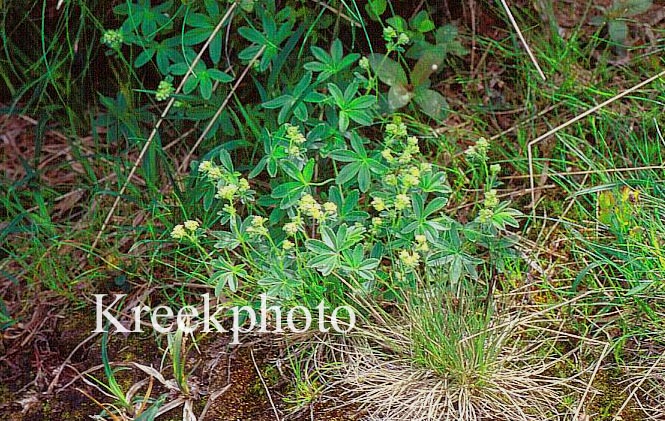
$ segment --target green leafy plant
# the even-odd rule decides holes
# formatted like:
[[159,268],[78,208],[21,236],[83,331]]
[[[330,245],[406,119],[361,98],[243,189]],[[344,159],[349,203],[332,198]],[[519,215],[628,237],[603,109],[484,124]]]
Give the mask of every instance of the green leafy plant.
[[608,35],[611,41],[615,44],[615,48],[620,49],[625,47],[628,34],[628,28],[627,19],[647,12],[653,4],[652,0],[614,0],[611,6],[607,8],[600,6],[594,6],[602,12],[602,15],[592,19],[591,23],[595,25],[607,25]]
[[[382,144],[374,144],[352,129],[347,139],[326,152],[315,140],[327,131],[317,128],[305,136],[298,125],[284,124],[277,131],[266,136],[266,152],[249,176],[253,178],[267,177],[267,188],[248,194],[251,184],[236,171],[230,154],[224,150],[219,153],[219,162],[205,161],[198,163],[199,176],[212,187],[206,195],[224,203],[218,217],[225,228],[221,230],[201,230],[189,231],[181,226],[175,228],[171,236],[180,241],[194,241],[206,250],[204,232],[215,241],[216,252],[202,253],[212,271],[208,281],[219,295],[267,292],[273,299],[309,303],[344,303],[353,291],[362,290],[368,293],[381,293],[379,286],[388,281],[389,289],[409,287],[415,280],[418,272],[426,267],[439,268],[448,274],[451,282],[457,286],[462,279],[478,277],[477,266],[484,264],[495,265],[493,257],[486,261],[482,256],[486,249],[492,256],[507,229],[516,226],[520,213],[490,197],[478,218],[463,225],[444,214],[450,192],[444,173],[419,157],[418,138],[408,135],[406,126],[400,119],[386,125]],[[401,281],[394,285],[396,267]],[[495,174],[487,179],[492,188]]]
[[430,88],[431,84],[430,77],[438,69],[442,62],[441,58],[431,54],[421,57],[410,72],[408,77],[402,65],[390,58],[380,54],[373,54],[368,57],[370,66],[380,81],[384,83],[390,87],[387,96],[387,102],[391,110],[397,110],[407,105],[413,100],[425,114],[435,119],[443,119],[447,113],[448,103],[441,94]]

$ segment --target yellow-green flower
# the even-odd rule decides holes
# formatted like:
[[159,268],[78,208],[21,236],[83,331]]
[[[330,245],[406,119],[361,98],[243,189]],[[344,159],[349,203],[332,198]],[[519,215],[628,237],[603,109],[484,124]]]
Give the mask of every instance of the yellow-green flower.
[[203,161],[200,163],[198,168],[199,172],[204,173],[204,174],[209,172],[213,167],[213,166],[212,162],[205,160],[207,161]]
[[298,145],[305,143],[306,139],[300,131],[299,127],[287,123],[286,126],[287,130],[286,135],[287,139],[294,143]]
[[294,243],[289,240],[284,240],[282,243],[282,247],[284,251],[292,249],[295,245]]
[[372,200],[371,204],[374,209],[379,212],[380,212],[386,209],[387,207],[384,200],[380,197],[376,197]]
[[410,41],[410,40],[409,36],[405,33],[400,33],[397,40],[397,44],[404,45],[408,44]]
[[187,236],[187,232],[182,224],[178,224],[172,229],[171,233],[171,237],[174,239],[179,240]]
[[286,234],[290,236],[294,236],[299,230],[299,225],[295,222],[290,222],[285,224],[284,223],[283,229]]
[[485,138],[480,137],[474,145],[469,147],[465,152],[465,153],[469,159],[477,161],[487,161],[488,157],[487,154],[489,150],[489,145],[490,147],[489,141]]
[[335,203],[331,202],[327,202],[323,204],[323,208],[325,212],[329,215],[335,215],[337,212],[337,206]]
[[398,210],[403,210],[410,206],[411,201],[409,196],[405,194],[398,194],[395,199],[395,209]]
[[105,31],[104,32],[100,41],[112,49],[116,50],[120,47],[124,40],[123,33],[119,30],[110,29]]
[[489,209],[493,209],[494,208],[499,204],[499,200],[497,195],[497,191],[496,189],[492,189],[485,193],[484,201],[483,204],[485,208]]
[[301,150],[297,145],[293,145],[289,147],[287,152],[289,156],[293,157],[297,157],[300,156]]
[[184,226],[187,230],[192,231],[192,232],[197,230],[199,227],[199,222],[198,222],[194,220],[188,220],[184,222]]
[[158,87],[156,91],[155,97],[157,101],[162,101],[167,99],[176,91],[172,84],[170,80],[163,80],[159,82]]
[[419,263],[420,259],[420,255],[415,252],[411,253],[406,250],[402,250],[399,254],[399,259],[404,266],[411,269],[416,267]]
[[494,214],[493,210],[485,208],[480,210],[478,217],[479,222],[483,223],[487,223],[490,221]]
[[320,220],[325,219],[325,215],[320,204],[315,200],[311,194],[304,194],[299,201],[299,208],[302,213],[315,219]]
[[228,185],[221,186],[218,190],[216,197],[226,200],[232,201],[234,197],[234,195],[238,192],[239,188],[237,185],[233,184],[226,184]]
[[401,122],[402,121],[397,119],[395,123],[388,123],[385,130],[387,135],[399,138],[403,138],[407,136],[407,128],[405,124]]
[[392,38],[396,38],[398,35],[395,29],[390,26],[388,26],[383,29],[383,35],[384,39],[388,41],[392,39]]
[[420,182],[420,179],[416,176],[411,175],[413,174],[405,174],[403,177],[403,185],[407,188],[413,187],[417,186]]
[[236,215],[237,213],[237,212],[233,204],[231,203],[227,203],[229,204],[224,205],[223,210],[225,212],[232,216]]
[[261,216],[253,216],[251,223],[251,225],[247,228],[247,232],[261,236],[268,235],[268,230],[263,225],[267,219]]
[[220,168],[215,166],[211,167],[213,168],[210,168],[207,175],[212,180],[218,180],[222,178],[223,174]]
[[431,172],[433,168],[433,164],[424,162],[420,164],[420,171],[423,172],[428,173],[426,172]]
[[379,217],[375,217],[373,218],[372,219],[372,224],[374,227],[378,227],[382,225],[383,223],[383,219]]
[[250,185],[247,179],[244,178],[240,178],[238,182],[238,186],[240,191],[243,192],[245,192],[249,190],[250,189]]
[[427,240],[425,235],[420,234],[415,236],[415,240],[416,244],[415,250],[418,251],[424,252],[429,251],[429,247],[427,243]]

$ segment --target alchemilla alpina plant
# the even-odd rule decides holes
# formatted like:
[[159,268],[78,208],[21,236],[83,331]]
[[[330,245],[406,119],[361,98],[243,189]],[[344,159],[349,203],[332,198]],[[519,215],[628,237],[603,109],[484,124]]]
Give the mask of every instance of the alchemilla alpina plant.
[[[498,201],[493,185],[496,181],[497,167],[487,170],[485,139],[480,139],[476,147],[482,166],[485,170],[489,187],[477,218],[464,225],[444,213],[451,191],[441,168],[422,159],[418,138],[409,134],[405,123],[398,117],[385,125],[383,140],[372,143],[355,131],[349,131],[346,141],[327,151],[317,145],[312,132],[304,133],[301,127],[287,123],[265,137],[272,155],[264,156],[251,174],[245,175],[235,170],[231,155],[223,150],[213,159],[198,163],[198,176],[210,189],[206,196],[221,204],[218,221],[203,230],[214,241],[213,248],[207,255],[213,273],[209,280],[217,295],[265,293],[277,301],[312,305],[322,300],[334,304],[346,302],[350,294],[392,296],[390,292],[415,285],[419,273],[435,268],[445,270],[451,283],[456,284],[464,277],[478,278],[478,265],[495,263],[486,251],[496,249],[507,226],[516,226],[519,212]],[[174,228],[171,236],[177,239],[192,239],[202,229],[191,220]]]

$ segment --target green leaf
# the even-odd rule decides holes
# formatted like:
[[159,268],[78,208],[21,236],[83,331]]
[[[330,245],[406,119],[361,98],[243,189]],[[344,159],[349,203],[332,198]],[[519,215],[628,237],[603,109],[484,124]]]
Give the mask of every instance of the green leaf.
[[401,32],[407,32],[408,30],[408,25],[406,20],[400,16],[395,16],[390,18],[386,19],[386,23],[393,27],[398,33]]
[[369,15],[372,20],[376,20],[386,11],[387,5],[387,0],[369,0],[368,4],[365,5],[365,8]]
[[336,183],[340,185],[347,183],[357,175],[360,169],[362,164],[359,162],[354,162],[344,166],[339,172],[336,178]]
[[413,97],[413,93],[408,90],[402,85],[398,85],[391,86],[388,92],[388,103],[391,109],[395,110],[405,106],[410,102]]
[[424,113],[437,120],[441,120],[446,116],[448,107],[447,102],[443,96],[437,92],[430,89],[426,89],[417,93],[414,99]]
[[646,12],[650,9],[653,4],[652,0],[619,0],[614,3],[610,10],[611,12],[615,12],[622,17],[632,17]]
[[443,62],[443,57],[441,54],[431,50],[425,50],[414,66],[410,74],[410,77],[413,85],[418,86],[422,85],[426,82],[429,82],[430,75],[440,68]]
[[201,75],[199,76],[200,80],[199,83],[199,87],[202,98],[207,100],[211,98],[212,94],[213,86],[213,84],[211,80],[206,73],[205,76]]
[[628,28],[627,24],[624,20],[614,19],[608,22],[608,31],[610,39],[614,42],[621,45],[625,45],[626,40],[628,35]]
[[455,40],[458,35],[458,30],[456,26],[452,24],[446,24],[437,29],[435,35],[435,39],[437,44],[447,44]]
[[369,56],[368,60],[371,67],[381,81],[389,86],[402,85],[404,86],[408,84],[408,80],[405,71],[399,63],[382,54],[374,53]]
[[233,77],[222,71],[212,68],[214,69],[208,69],[208,74],[210,78],[220,82],[221,83],[227,83],[233,81]]
[[428,13],[422,10],[414,16],[410,21],[411,27],[419,32],[424,33],[431,31],[435,28],[434,22],[430,19]]
[[147,49],[143,51],[135,58],[134,65],[135,68],[139,68],[143,66],[147,63],[153,58],[155,51],[154,49]]

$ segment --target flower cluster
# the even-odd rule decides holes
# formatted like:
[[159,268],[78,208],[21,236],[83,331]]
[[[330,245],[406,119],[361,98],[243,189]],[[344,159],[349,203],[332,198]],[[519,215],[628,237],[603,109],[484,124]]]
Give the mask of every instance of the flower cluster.
[[283,229],[287,236],[294,236],[301,230],[303,226],[303,222],[301,217],[299,216],[294,216],[288,223],[284,224]]
[[104,31],[103,36],[102,34],[101,42],[106,45],[110,48],[114,50],[119,49],[122,44],[124,40],[124,36],[120,30],[109,29],[109,30]]
[[404,51],[403,46],[409,44],[410,40],[409,36],[405,33],[398,33],[392,26],[388,26],[383,29],[383,37],[386,42],[386,48],[389,52],[392,51]]
[[171,237],[176,240],[181,240],[185,238],[188,238],[195,241],[196,237],[197,231],[200,225],[198,221],[192,220],[186,220],[183,224],[179,224],[174,227],[171,232]]
[[[202,161],[199,165],[198,169],[200,173],[204,174],[209,180],[216,183],[217,191],[215,197],[227,201],[231,204],[238,196],[241,200],[250,199],[252,193],[249,182],[246,178],[241,177],[240,173],[228,171],[222,167],[217,165],[210,161]],[[230,211],[226,213],[234,214],[236,212]]]
[[467,158],[473,162],[485,162],[489,159],[488,154],[490,144],[486,138],[481,137],[476,141],[474,145],[469,147],[465,152]]
[[303,135],[298,126],[294,126],[288,123],[285,124],[286,129],[285,138],[289,141],[289,145],[286,149],[288,156],[295,158],[304,159],[304,152],[307,151],[301,147],[306,141],[306,137]]
[[313,219],[322,222],[329,218],[334,218],[337,213],[337,206],[331,202],[327,202],[322,205],[316,201],[311,194],[304,194],[298,202],[298,207],[301,213],[312,218]]
[[483,204],[485,208],[489,209],[493,209],[499,204],[499,200],[497,194],[497,190],[495,189],[491,189],[485,193],[484,201]]
[[167,99],[175,92],[175,88],[173,86],[171,80],[167,79],[160,81],[160,82],[156,91],[155,97],[157,101],[163,101]]
[[401,263],[408,269],[413,269],[419,265],[420,259],[420,255],[416,252],[410,252],[406,250],[401,250],[398,256]]
[[252,218],[251,225],[247,228],[247,232],[254,235],[259,236],[268,236],[268,230],[264,225],[267,220],[265,217],[259,216],[253,216]]

